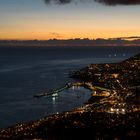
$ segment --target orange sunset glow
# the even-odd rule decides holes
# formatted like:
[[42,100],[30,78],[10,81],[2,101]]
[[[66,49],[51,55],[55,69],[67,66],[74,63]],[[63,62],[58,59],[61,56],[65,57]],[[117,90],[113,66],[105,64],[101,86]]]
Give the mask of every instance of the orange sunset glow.
[[15,5],[11,2],[4,3],[0,2],[1,7],[0,10],[0,15],[1,19],[0,26],[0,39],[35,39],[44,40],[56,38],[57,39],[81,38],[88,38],[92,39],[99,38],[112,38],[126,36],[134,36],[139,35],[140,31],[140,18],[138,18],[138,13],[140,13],[140,10],[138,6],[122,6],[110,7],[104,6],[94,2],[92,4],[88,3],[79,3],[76,5],[72,3],[64,5],[66,6],[60,5],[44,5],[44,3],[39,1],[35,1],[32,7],[33,1],[29,2],[25,1],[26,6],[24,6],[22,2]]

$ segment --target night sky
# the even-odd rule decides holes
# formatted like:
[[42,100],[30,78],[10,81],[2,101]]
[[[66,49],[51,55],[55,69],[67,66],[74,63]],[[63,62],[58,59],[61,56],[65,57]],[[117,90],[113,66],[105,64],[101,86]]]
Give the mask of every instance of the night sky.
[[140,0],[136,0],[132,1],[128,0],[120,0],[112,2],[111,0],[71,0],[61,0],[62,3],[59,2],[59,0],[44,0],[0,0],[0,39],[40,39],[40,40],[56,38],[58,39],[79,38],[110,38],[128,36],[136,36],[140,35]]

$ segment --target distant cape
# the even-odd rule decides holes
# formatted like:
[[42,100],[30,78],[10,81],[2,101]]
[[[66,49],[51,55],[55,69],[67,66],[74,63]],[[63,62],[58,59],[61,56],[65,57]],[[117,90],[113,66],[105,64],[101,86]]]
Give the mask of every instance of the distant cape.
[[140,38],[138,37],[124,37],[122,38],[116,38],[104,39],[100,38],[96,39],[87,39],[89,38],[81,39],[77,38],[75,39],[61,40],[57,39],[43,40],[0,40],[0,46],[35,46],[39,47],[44,46],[140,46]]

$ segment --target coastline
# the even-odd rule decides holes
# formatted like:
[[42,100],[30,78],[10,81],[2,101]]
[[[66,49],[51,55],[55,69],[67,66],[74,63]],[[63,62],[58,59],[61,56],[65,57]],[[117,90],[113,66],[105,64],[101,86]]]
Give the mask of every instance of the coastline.
[[[35,121],[29,123],[21,124],[17,124],[17,125],[0,131],[0,138],[3,139],[9,138],[16,139],[36,138],[41,139],[69,139],[67,134],[73,135],[75,130],[70,128],[89,128],[90,130],[84,130],[85,135],[80,133],[81,135],[86,137],[86,134],[92,133],[91,138],[103,138],[109,139],[116,138],[120,139],[139,138],[140,136],[140,131],[139,127],[140,121],[140,97],[139,93],[140,89],[139,85],[140,75],[140,55],[137,55],[120,63],[108,64],[92,64],[89,66],[78,71],[74,72],[69,76],[76,79],[80,82],[75,84],[75,86],[82,86],[87,88],[93,91],[92,96],[86,104],[81,107],[69,112],[64,112],[60,114],[55,114],[51,116]],[[65,134],[60,133],[63,131]],[[70,129],[64,129],[68,127]],[[77,134],[79,134],[78,131],[77,129]],[[82,133],[83,130],[80,129]]]

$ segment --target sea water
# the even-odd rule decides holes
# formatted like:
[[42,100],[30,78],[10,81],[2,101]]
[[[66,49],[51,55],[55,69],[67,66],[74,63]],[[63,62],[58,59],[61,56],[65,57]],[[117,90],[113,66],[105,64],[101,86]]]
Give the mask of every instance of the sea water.
[[74,82],[74,79],[69,78],[69,72],[77,70],[86,66],[92,63],[112,63],[119,62],[136,54],[140,52],[140,47],[77,47],[62,47],[57,47],[0,47],[0,128],[8,127],[17,123],[26,122],[50,115],[56,113],[60,113],[64,111],[69,111],[81,106],[90,98],[91,91],[83,88],[77,89],[72,89],[66,90],[62,92],[56,97],[50,96],[37,99],[33,97],[36,94],[50,91],[54,89],[58,89],[59,87],[63,87],[66,83],[70,82]]

